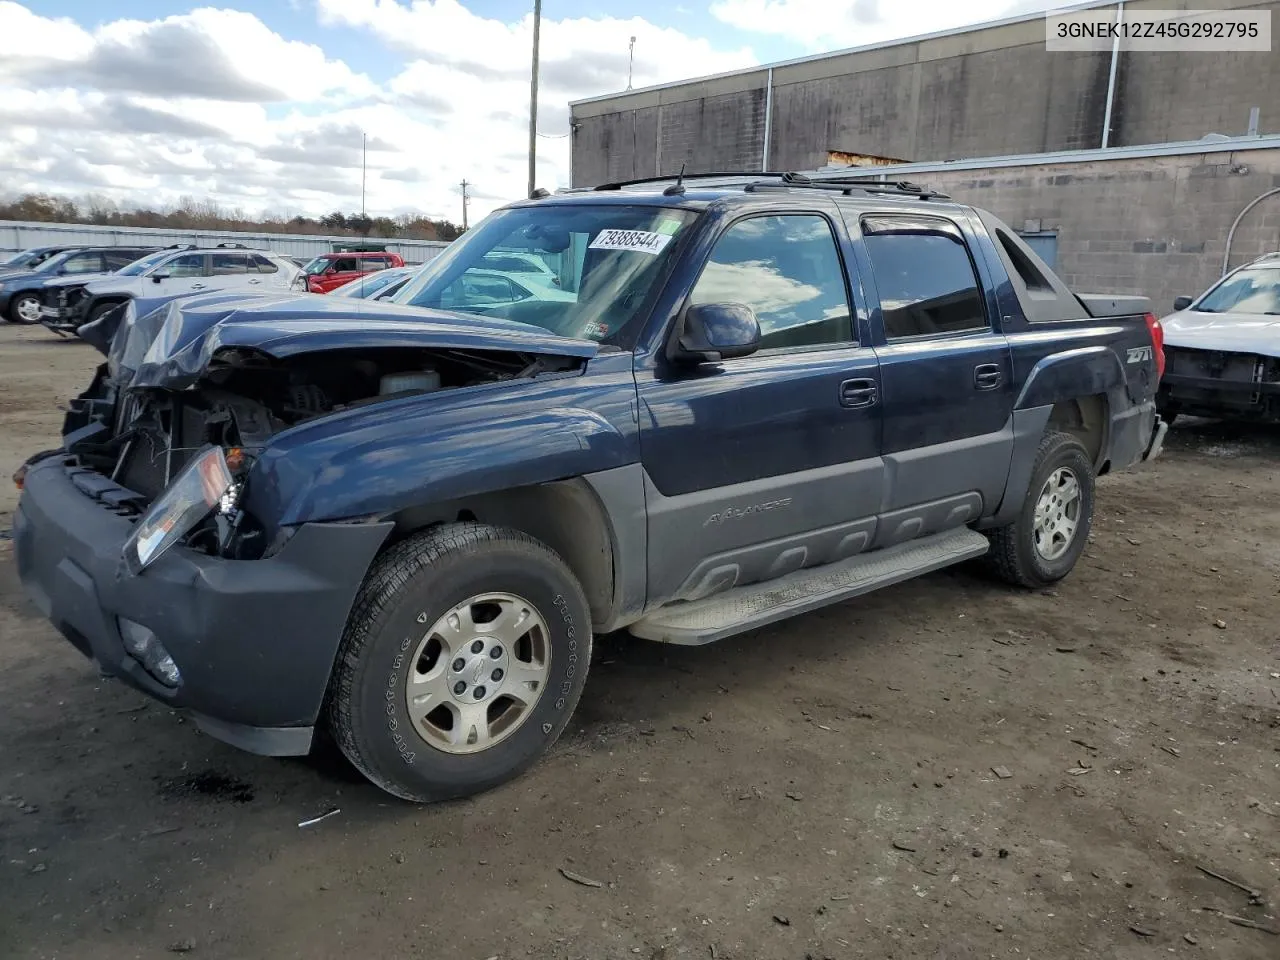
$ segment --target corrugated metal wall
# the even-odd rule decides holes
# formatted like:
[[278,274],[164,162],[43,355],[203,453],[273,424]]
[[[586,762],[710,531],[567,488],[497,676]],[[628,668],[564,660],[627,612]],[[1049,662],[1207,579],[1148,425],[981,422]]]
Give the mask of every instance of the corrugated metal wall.
[[[11,221],[0,220],[0,253],[5,254],[34,247],[63,243],[109,246],[133,245],[164,246],[182,243],[192,243],[212,246],[222,242],[233,242],[290,256],[310,257],[331,251],[333,243],[349,243],[358,238],[224,231],[183,230]],[[424,263],[434,258],[448,246],[448,242],[399,239],[387,239],[385,244],[388,251],[398,253],[410,264]]]

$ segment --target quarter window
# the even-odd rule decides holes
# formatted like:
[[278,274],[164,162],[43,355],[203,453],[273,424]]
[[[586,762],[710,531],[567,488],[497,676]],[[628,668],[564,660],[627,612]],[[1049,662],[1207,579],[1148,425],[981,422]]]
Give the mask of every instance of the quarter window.
[[792,348],[825,344],[840,344],[853,342],[851,314],[841,262],[831,229],[825,218],[815,215],[758,216],[732,224],[719,239],[691,295],[692,304],[741,303],[753,308],[762,329],[761,349]]
[[869,217],[862,220],[864,238],[880,300],[886,336],[891,340],[924,335],[937,335],[988,329],[989,325],[972,261],[957,227],[940,218]]

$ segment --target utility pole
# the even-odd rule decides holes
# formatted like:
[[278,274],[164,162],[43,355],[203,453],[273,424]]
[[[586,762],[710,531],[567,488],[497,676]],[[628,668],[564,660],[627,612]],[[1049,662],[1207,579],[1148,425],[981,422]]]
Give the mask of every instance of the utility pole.
[[465,233],[468,228],[468,202],[469,198],[467,192],[468,182],[464,178],[461,182],[462,196],[462,229]]
[[628,91],[632,89],[632,81],[634,58],[634,49],[636,41],[636,37],[631,35],[629,47],[629,60],[627,88]]
[[536,186],[536,135],[539,67],[541,0],[534,0],[533,27],[533,39],[530,106],[528,164],[528,186],[527,195],[531,196]]
[[363,220],[366,216],[366,195],[367,173],[367,133],[362,132],[362,185],[361,216]]

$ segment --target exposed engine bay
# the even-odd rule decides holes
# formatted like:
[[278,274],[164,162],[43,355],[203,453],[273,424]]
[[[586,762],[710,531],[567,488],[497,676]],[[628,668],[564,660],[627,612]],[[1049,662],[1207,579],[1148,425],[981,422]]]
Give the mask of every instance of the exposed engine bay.
[[[277,433],[306,421],[374,404],[437,391],[570,370],[580,365],[580,360],[506,352],[476,352],[441,349],[392,348],[359,350],[334,350],[277,359],[250,348],[218,352],[202,380],[184,390],[149,388],[119,390],[105,363],[88,391],[72,402],[64,426],[66,449],[81,467],[91,469],[134,496],[114,495],[112,506],[124,513],[139,514],[161,493],[199,451],[211,445],[223,448],[238,482],[242,484],[255,455]],[[210,517],[209,552],[249,559],[263,550],[251,518],[236,517]]]

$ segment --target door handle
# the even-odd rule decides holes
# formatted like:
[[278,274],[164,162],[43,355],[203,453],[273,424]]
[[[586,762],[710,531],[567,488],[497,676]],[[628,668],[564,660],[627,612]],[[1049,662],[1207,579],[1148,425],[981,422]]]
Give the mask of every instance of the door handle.
[[1002,382],[1002,373],[998,364],[982,364],[974,368],[974,387],[979,390],[990,390],[998,388]]
[[261,280],[256,278],[255,279],[251,279],[247,282],[254,285],[259,284],[260,284]]
[[842,406],[849,408],[869,407],[875,403],[877,398],[877,386],[875,380],[864,378],[845,380],[840,384],[839,399]]
[[192,283],[192,289],[195,290],[204,289],[206,284],[200,283]]

